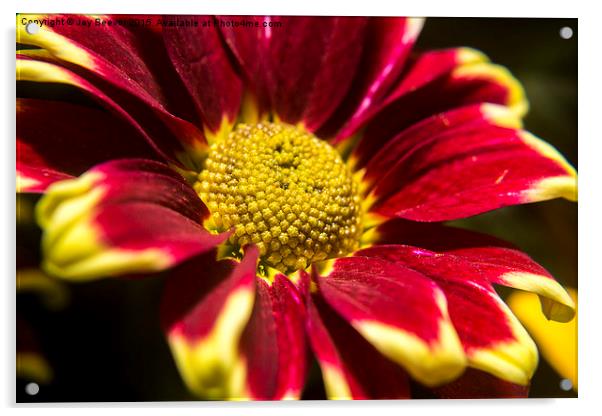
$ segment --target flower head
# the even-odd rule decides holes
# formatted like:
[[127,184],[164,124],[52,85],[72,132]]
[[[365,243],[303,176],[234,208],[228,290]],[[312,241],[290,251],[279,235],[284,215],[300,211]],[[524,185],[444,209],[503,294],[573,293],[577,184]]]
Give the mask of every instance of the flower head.
[[[576,172],[553,147],[522,129],[521,118],[528,108],[522,88],[506,69],[492,64],[481,53],[466,48],[410,53],[424,21],[410,18],[241,17],[144,17],[149,26],[104,25],[101,33],[70,26],[46,27],[34,36],[19,29],[19,42],[40,47],[17,52],[17,77],[22,81],[65,84],[86,97],[84,104],[39,98],[18,98],[18,191],[45,193],[37,207],[46,270],[60,278],[80,280],[172,270],[165,287],[161,319],[181,375],[190,389],[208,399],[299,399],[306,379],[308,345],[318,361],[329,398],[407,398],[410,378],[440,397],[524,395],[539,358],[533,341],[492,287],[502,285],[538,293],[548,318],[567,322],[574,314],[572,299],[547,271],[511,245],[494,238],[441,224],[506,206],[563,197],[576,200]],[[116,23],[118,18],[98,17]],[[233,19],[245,24],[226,24]]]

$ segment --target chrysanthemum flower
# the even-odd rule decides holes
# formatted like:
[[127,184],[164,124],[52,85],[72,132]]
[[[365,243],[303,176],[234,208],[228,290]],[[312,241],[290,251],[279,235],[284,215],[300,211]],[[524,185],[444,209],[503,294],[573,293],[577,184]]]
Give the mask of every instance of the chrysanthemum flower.
[[[30,87],[28,98],[18,98],[18,191],[45,193],[36,209],[43,232],[44,270],[72,281],[172,270],[163,293],[162,324],[184,381],[200,397],[222,399],[294,399],[302,394],[311,350],[319,365],[329,398],[407,398],[410,378],[438,397],[523,395],[539,359],[534,342],[492,287],[502,285],[539,294],[546,317],[563,322],[573,317],[573,301],[545,269],[511,245],[491,237],[441,224],[506,206],[558,198],[576,199],[576,172],[552,146],[520,128],[528,106],[521,86],[506,69],[489,62],[482,53],[464,48],[410,53],[423,23],[421,19],[391,18],[269,17],[223,17],[221,22],[248,22],[242,25],[213,24],[212,17],[141,16],[137,26],[114,24],[95,27],[95,16],[58,16],[93,24],[43,26],[39,34],[29,35],[19,21],[18,43],[39,47],[17,53],[18,81],[59,84],[79,93],[68,103]],[[57,18],[25,15],[25,20]],[[98,17],[100,22],[117,22],[116,18]]]

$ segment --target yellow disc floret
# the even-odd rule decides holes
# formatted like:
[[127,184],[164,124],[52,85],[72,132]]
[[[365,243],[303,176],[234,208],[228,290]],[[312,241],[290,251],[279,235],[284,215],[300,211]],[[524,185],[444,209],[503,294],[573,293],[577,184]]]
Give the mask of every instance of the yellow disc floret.
[[212,145],[203,171],[199,175],[195,188],[212,214],[206,226],[216,231],[234,230],[228,243],[236,248],[255,243],[258,247],[264,264],[286,273],[305,268],[312,262],[344,255],[356,249],[361,231],[360,199],[358,189],[347,166],[333,147],[311,134],[286,124],[263,123],[255,125],[239,124],[227,139]]

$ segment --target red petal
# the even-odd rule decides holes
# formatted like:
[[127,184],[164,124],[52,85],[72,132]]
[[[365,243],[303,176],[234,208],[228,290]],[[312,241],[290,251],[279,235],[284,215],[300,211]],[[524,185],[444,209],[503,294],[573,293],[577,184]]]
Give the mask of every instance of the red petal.
[[[156,158],[156,154],[140,134],[127,123],[102,110],[56,101],[17,98],[17,171],[31,180],[40,181],[35,191],[42,191],[54,181],[65,179],[73,175],[79,175],[92,166],[110,159],[131,157]],[[34,190],[26,187],[24,191]]]
[[257,278],[257,291],[254,309],[241,340],[241,355],[246,364],[246,382],[250,399],[266,400],[299,399],[304,385],[307,361],[307,354],[304,325],[305,313],[303,304],[295,287],[285,276],[278,274],[271,285],[262,279]]
[[227,135],[236,119],[240,105],[242,90],[241,82],[231,66],[219,35],[219,31],[213,24],[212,18],[208,16],[169,16],[168,19],[180,19],[189,22],[194,22],[197,26],[168,26],[164,28],[163,33],[164,42],[172,63],[192,97],[204,124],[206,133],[209,137]]
[[247,251],[244,261],[240,262],[230,259],[217,260],[217,250],[212,250],[177,266],[170,274],[164,289],[161,307],[161,324],[166,332],[175,331],[190,340],[196,340],[208,335],[215,324],[219,314],[224,305],[224,299],[234,290],[238,287],[255,287],[255,264],[258,254],[254,251]]
[[[16,168],[16,192],[43,193],[52,183],[63,180],[72,178],[72,176],[67,174],[62,173],[55,170],[42,167],[33,167],[21,163],[17,163]],[[30,152],[18,143],[18,154],[28,153]]]
[[282,29],[272,29],[269,42],[270,91],[275,112],[278,118],[285,122],[292,124],[303,123],[308,130],[313,131],[319,128],[334,111],[347,92],[357,68],[361,50],[358,46],[364,36],[366,24],[366,18],[344,17],[281,17],[277,20],[282,22]]
[[366,235],[365,243],[389,244],[404,243],[394,248],[397,258],[403,255],[404,261],[415,262],[422,265],[433,264],[434,269],[437,261],[453,263],[459,262],[458,268],[471,266],[471,270],[478,271],[472,277],[480,276],[480,282],[503,285],[537,293],[541,297],[543,311],[548,318],[563,322],[571,320],[574,315],[574,303],[568,294],[544,268],[509,243],[490,236],[458,228],[444,226],[437,224],[426,224],[400,220],[391,220],[377,227]]
[[465,358],[461,346],[447,314],[445,299],[442,293],[435,283],[418,272],[385,260],[367,257],[350,257],[335,260],[327,275],[318,279],[318,285],[320,293],[328,303],[382,353],[405,367],[414,378],[428,385],[434,385],[449,381],[459,375],[464,368]]
[[462,248],[485,247],[499,247],[514,248],[512,244],[488,235],[456,227],[447,226],[437,223],[422,223],[396,218],[387,221],[365,232],[363,238],[364,245],[381,244],[398,244],[409,245],[426,249],[431,251],[444,252]]
[[[495,262],[496,256],[462,256],[463,250],[473,253],[475,249],[459,249],[460,254],[439,253],[411,246],[397,245],[375,246],[359,251],[357,256],[372,256],[394,262],[422,273],[437,282],[445,294],[451,319],[464,347],[470,366],[486,371],[513,383],[527,385],[537,365],[537,349],[525,330],[492,288],[491,283],[498,283],[500,275],[517,273],[513,270],[533,270],[537,265],[523,255],[522,261],[518,261],[517,256],[511,249],[501,248],[485,248],[485,252],[495,252],[499,254],[505,253],[510,256],[508,261]],[[559,285],[555,284],[561,292]]]
[[[17,55],[17,81],[28,81],[63,84],[73,86],[82,90],[101,105],[128,123],[166,160],[171,160],[184,150],[177,141],[166,140],[165,137],[150,133],[146,130],[152,125],[143,117],[133,117],[129,110],[125,109],[118,103],[102,91],[83,78],[71,71],[57,65],[31,59],[25,56]],[[188,128],[197,129],[187,124],[181,124],[178,128],[184,141],[194,142],[195,132]],[[144,120],[144,126],[140,125],[139,120]]]
[[[434,142],[440,136],[446,137],[450,135],[457,135],[461,136],[464,131],[470,131],[476,127],[498,126],[502,127],[506,126],[511,127],[511,123],[515,120],[516,124],[512,127],[521,127],[521,121],[512,117],[505,120],[500,117],[495,118],[496,114],[503,111],[502,107],[484,104],[476,104],[431,116],[411,126],[400,133],[385,144],[366,165],[365,170],[364,180],[373,186],[385,176],[392,177],[399,172],[400,161],[409,156],[413,149]],[[381,190],[378,195],[385,194],[387,190]],[[392,178],[385,185],[390,185]]]
[[[55,15],[51,16],[28,16],[28,19],[42,19],[46,18],[67,19],[92,24],[91,28],[84,25],[57,25],[50,27],[44,26],[42,30],[34,35],[28,33],[25,29],[18,30],[18,42],[38,46],[46,50],[58,58],[95,71],[102,75],[108,76],[114,82],[125,88],[135,90],[137,94],[142,94],[162,100],[162,91],[152,73],[140,55],[136,37],[123,25],[106,25],[101,28],[94,25],[96,17],[83,15]],[[119,73],[119,77],[110,77],[112,73]],[[108,20],[112,19],[102,16]]]
[[509,309],[490,286],[483,286],[470,282],[450,282],[442,283],[439,278],[438,282],[445,294],[451,319],[464,347],[470,366],[485,371],[510,382],[521,385],[528,385],[538,362],[537,348],[525,330]]
[[395,17],[371,17],[368,22],[367,30],[365,35],[362,53],[357,71],[351,86],[349,92],[335,113],[324,127],[319,132],[319,137],[330,137],[339,130],[333,142],[338,143],[341,139],[350,137],[365,120],[365,116],[375,107],[382,103],[383,98],[404,67],[408,55],[421,30],[425,19],[419,18]]
[[[160,30],[156,32],[158,16],[140,15],[127,17],[143,22],[150,20],[150,25],[126,25],[123,16],[58,15],[44,16],[28,15],[28,19],[61,19],[90,24],[90,27],[75,24],[67,25],[44,26],[35,36],[27,33],[23,24],[17,28],[18,43],[34,45],[44,49],[54,58],[77,66],[72,69],[88,79],[90,74],[103,80],[140,99],[159,111],[177,112],[184,109],[182,103],[188,103],[186,93],[171,65],[166,65],[168,58],[160,36]],[[95,24],[97,19],[106,22],[103,26]]]
[[248,249],[242,261],[226,260],[216,261],[216,252],[212,251],[178,267],[167,281],[161,310],[163,326],[167,334],[171,349],[181,374],[189,389],[203,398],[223,400],[228,399],[243,399],[249,397],[245,384],[244,361],[239,346],[243,331],[252,314],[256,279],[255,274],[258,255],[257,249],[253,247]]
[[488,63],[483,55],[471,50],[461,48],[447,52],[430,52],[426,54],[439,54],[436,59],[419,57],[416,62],[402,77],[398,86],[389,94],[381,105],[371,111],[359,144],[353,153],[359,167],[364,166],[379,149],[387,142],[406,128],[423,119],[455,108],[473,104],[490,103],[508,106],[516,116],[522,115],[526,107],[526,103],[521,85],[504,68]]
[[[135,33],[121,25],[86,28],[76,25],[45,27],[34,36],[27,34],[22,24],[18,29],[18,41],[25,44],[35,45],[43,48],[45,54],[34,56],[36,60],[42,60],[59,64],[64,71],[74,74],[100,90],[123,108],[137,120],[144,120],[144,128],[152,134],[154,140],[172,157],[176,158],[178,141],[182,142],[188,150],[203,154],[207,145],[202,133],[192,124],[173,114],[171,110],[177,110],[188,116],[189,99],[173,69],[160,60],[167,55],[157,34],[143,28],[132,29]],[[49,74],[29,80],[47,82],[66,82],[46,79]],[[94,26],[94,17],[86,16],[72,17],[68,18],[91,21]],[[77,88],[89,89],[79,83],[74,83]],[[150,45],[155,45],[152,53],[148,51]],[[104,16],[104,21],[115,20]]]
[[536,293],[540,296],[543,311],[547,318],[562,322],[567,322],[573,319],[575,312],[575,307],[574,303],[566,291],[556,281],[550,273],[524,253],[513,248],[497,247],[464,247],[448,251],[451,254],[459,256],[479,265],[489,276],[490,282]]
[[180,176],[165,165],[156,162],[140,160],[122,160],[97,166],[79,178],[54,184],[39,203],[37,209],[38,220],[44,231],[42,244],[45,254],[45,268],[53,274],[70,279],[88,279],[123,274],[149,272],[165,269],[190,257],[209,250],[227,238],[227,234],[217,235],[210,234],[200,223],[208,212],[195,192]]
[[329,399],[402,399],[409,398],[409,391],[408,378],[402,367],[384,357],[374,346],[367,341],[329,306],[319,295],[314,294],[308,297],[308,310],[307,331],[313,349],[321,368],[327,395]]
[[481,53],[473,49],[460,47],[422,52],[411,58],[404,75],[395,89],[392,96],[397,97],[418,89],[445,75],[454,70],[454,68],[486,62],[487,58]]
[[[244,20],[253,22],[253,27],[240,28],[229,25],[219,25],[225,41],[236,60],[241,71],[246,91],[250,96],[250,102],[243,102],[242,117],[246,122],[255,122],[265,116],[270,110],[270,99],[268,86],[269,80],[269,60],[268,56],[269,40],[272,32],[263,24],[269,25],[271,18],[267,16],[244,16]],[[219,16],[218,19],[229,20],[230,16]]]
[[[418,221],[442,221],[468,217],[505,206],[562,197],[574,200],[576,196],[576,172],[558,152],[548,144],[521,130],[504,126],[512,117],[504,108],[487,105],[480,109],[480,116],[474,107],[458,110],[429,119],[397,136],[368,165],[370,178],[376,181],[370,199],[377,202],[371,209],[380,215],[387,217],[395,216]],[[379,156],[383,158],[382,164],[377,160]],[[504,120],[500,126],[499,117]]]

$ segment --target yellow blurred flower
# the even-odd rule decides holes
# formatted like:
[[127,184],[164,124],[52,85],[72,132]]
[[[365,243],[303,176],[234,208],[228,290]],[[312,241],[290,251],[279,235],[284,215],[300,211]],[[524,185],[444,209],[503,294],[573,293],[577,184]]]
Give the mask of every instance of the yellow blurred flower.
[[515,292],[508,298],[508,304],[514,313],[529,331],[539,347],[541,354],[560,376],[571,381],[573,390],[578,391],[578,363],[577,359],[578,347],[577,336],[578,308],[577,303],[578,299],[577,290],[572,288],[566,288],[575,303],[575,317],[567,323],[561,323],[549,320],[544,316],[536,294],[525,292]]

